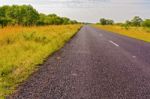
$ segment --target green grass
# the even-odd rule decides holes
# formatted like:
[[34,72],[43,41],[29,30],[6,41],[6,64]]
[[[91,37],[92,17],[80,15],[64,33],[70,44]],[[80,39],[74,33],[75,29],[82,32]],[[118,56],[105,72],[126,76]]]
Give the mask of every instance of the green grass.
[[139,27],[131,27],[127,28],[115,25],[104,25],[106,26],[102,25],[93,25],[94,27],[105,30],[120,34],[126,36],[137,39],[142,40],[148,42],[150,42],[150,29],[149,28]]
[[54,52],[61,48],[76,32],[80,29],[81,25],[63,25],[61,26],[52,26],[32,27],[7,27],[3,29],[0,29],[0,78],[0,98],[3,98],[8,95],[13,93],[18,85],[29,77],[33,72],[37,70],[39,65],[42,64],[45,59]]

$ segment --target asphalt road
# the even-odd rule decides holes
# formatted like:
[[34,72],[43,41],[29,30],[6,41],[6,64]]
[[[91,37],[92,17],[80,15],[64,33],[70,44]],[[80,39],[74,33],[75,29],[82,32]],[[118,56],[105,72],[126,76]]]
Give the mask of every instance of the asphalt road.
[[48,60],[41,66],[39,70],[35,73],[23,84],[19,87],[17,92],[8,98],[19,99],[150,99],[150,43],[148,43],[138,40],[119,35],[94,28],[90,26],[84,26],[74,38],[70,42],[66,44],[64,48],[63,48],[52,56],[48,58]]

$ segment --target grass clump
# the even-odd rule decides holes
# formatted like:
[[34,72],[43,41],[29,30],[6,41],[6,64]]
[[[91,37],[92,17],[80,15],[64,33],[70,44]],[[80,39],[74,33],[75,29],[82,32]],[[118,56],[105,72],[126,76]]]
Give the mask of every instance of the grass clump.
[[104,25],[106,26],[102,25],[95,25],[93,26],[104,30],[105,30],[116,33],[126,36],[137,39],[142,40],[148,42],[150,42],[150,29],[149,28],[139,27],[128,27],[128,28],[116,25]]
[[59,49],[78,31],[81,26],[82,25],[62,25],[58,26],[51,26],[31,27],[22,27],[18,26],[14,27],[6,27],[2,29],[0,29],[0,75],[0,97],[3,97],[12,93],[15,89],[18,84],[26,79],[32,73],[37,69],[38,65],[43,63],[44,59],[54,52]]

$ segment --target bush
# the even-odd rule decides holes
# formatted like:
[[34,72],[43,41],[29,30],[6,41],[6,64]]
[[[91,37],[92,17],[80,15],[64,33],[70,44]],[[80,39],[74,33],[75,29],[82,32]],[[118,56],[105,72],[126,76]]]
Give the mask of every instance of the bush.
[[147,20],[143,21],[142,26],[146,27],[150,27],[150,19],[145,19]]
[[131,21],[132,26],[141,26],[141,25],[143,21],[139,16],[135,16]]
[[101,18],[100,21],[101,25],[113,25],[114,23],[114,21],[110,19]]

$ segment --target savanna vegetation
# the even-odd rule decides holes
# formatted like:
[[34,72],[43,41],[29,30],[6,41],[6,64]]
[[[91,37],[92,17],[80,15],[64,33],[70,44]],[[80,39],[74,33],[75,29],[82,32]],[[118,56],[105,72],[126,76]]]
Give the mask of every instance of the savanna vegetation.
[[71,24],[76,24],[79,23],[75,20],[71,20],[68,18],[64,17],[60,17],[55,14],[50,14],[46,15],[42,13],[40,13],[30,5],[17,5],[7,6],[8,5],[0,7],[0,23],[1,27],[3,27],[9,25],[20,25],[25,26],[42,25],[54,25]]
[[29,77],[30,74],[37,70],[39,65],[42,64],[45,59],[54,52],[61,48],[80,28],[81,26],[77,21],[64,17],[60,17],[55,14],[51,14],[45,15],[47,14],[40,13],[30,5],[14,5],[10,6],[4,6],[0,7],[0,98],[2,98],[10,94],[15,91],[15,89],[19,84],[21,82],[25,80]]
[[111,20],[112,22],[109,23],[108,21],[110,21],[110,18],[109,20],[107,19],[103,19],[105,18],[100,19],[100,22],[96,25],[94,25],[95,27],[106,30],[123,35],[137,39],[145,41],[150,42],[150,19],[146,19],[144,20],[138,16],[135,16],[132,20],[128,20],[124,23],[115,23],[113,22],[115,21]]
[[0,29],[0,78],[0,97],[7,95],[13,92],[18,84],[23,81],[32,73],[36,70],[39,64],[42,64],[45,59],[51,54],[59,49],[80,29],[81,25],[60,25],[58,26],[55,25],[51,26],[41,26],[35,27],[37,26],[31,27],[27,27],[17,26],[13,27],[9,26],[2,29]]

